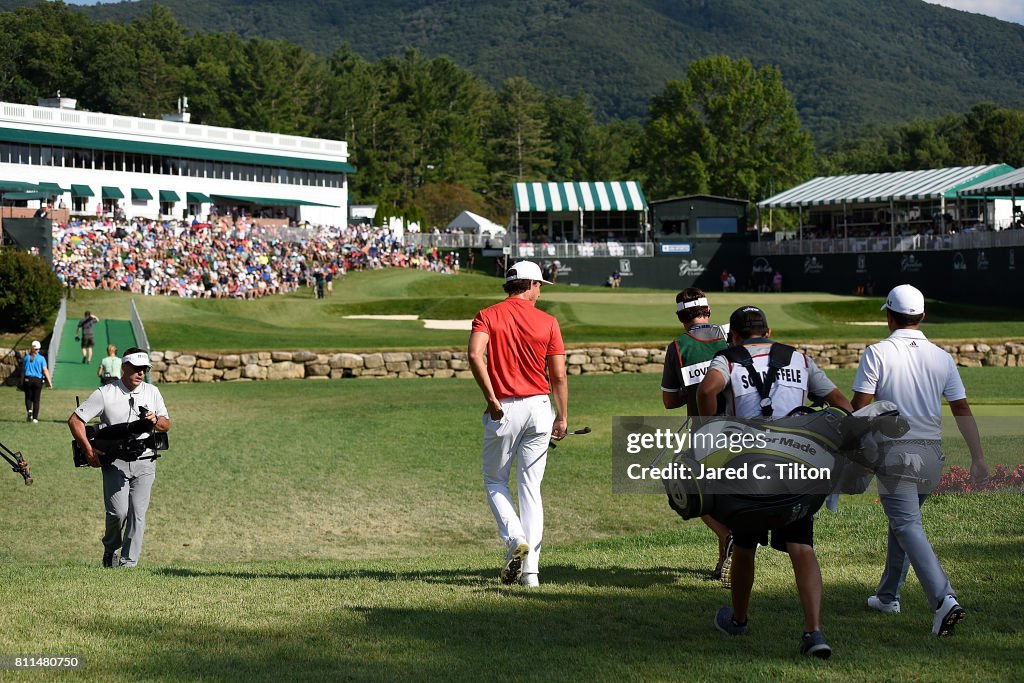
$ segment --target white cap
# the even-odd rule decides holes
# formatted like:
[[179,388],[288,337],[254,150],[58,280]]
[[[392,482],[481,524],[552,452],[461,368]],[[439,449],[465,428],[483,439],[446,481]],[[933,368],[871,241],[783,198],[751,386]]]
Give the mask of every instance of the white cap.
[[543,279],[541,269],[536,263],[529,261],[521,261],[512,265],[506,272],[506,282],[517,280],[527,280],[538,281],[547,284],[553,284]]
[[884,310],[888,309],[894,312],[909,315],[919,315],[924,313],[925,309],[925,301],[923,293],[912,285],[904,284],[893,288],[889,293],[886,302],[880,310]]
[[40,349],[41,345],[39,341],[35,340],[31,342],[31,348],[34,349]]
[[131,353],[126,355],[122,358],[122,362],[129,364],[135,367],[143,367],[149,369],[151,366],[148,354],[139,350],[138,352]]

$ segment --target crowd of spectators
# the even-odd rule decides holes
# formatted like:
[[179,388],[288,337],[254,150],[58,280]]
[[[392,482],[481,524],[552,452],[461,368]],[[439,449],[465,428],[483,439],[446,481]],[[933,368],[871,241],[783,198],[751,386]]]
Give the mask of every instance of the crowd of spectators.
[[53,265],[56,275],[68,288],[121,290],[144,294],[158,294],[194,298],[229,298],[252,299],[310,286],[320,295],[332,292],[332,284],[351,271],[392,267],[413,268],[445,273],[458,273],[458,254],[433,248],[407,246],[388,229],[359,226],[278,229],[261,227],[243,222],[192,223],[168,221],[98,219],[54,225]]

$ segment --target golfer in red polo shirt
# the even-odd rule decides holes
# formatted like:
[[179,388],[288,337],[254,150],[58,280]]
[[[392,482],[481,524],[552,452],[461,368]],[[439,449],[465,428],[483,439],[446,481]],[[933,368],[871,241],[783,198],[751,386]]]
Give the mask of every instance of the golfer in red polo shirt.
[[[522,260],[508,269],[503,289],[508,296],[504,301],[480,311],[473,322],[469,345],[469,359],[472,371],[486,401],[484,414],[483,477],[489,503],[498,525],[499,535],[508,547],[499,576],[504,584],[513,584],[517,581],[528,587],[538,587],[538,568],[543,532],[543,509],[540,488],[545,469],[549,440],[562,438],[566,435],[568,394],[564,347],[557,319],[535,307],[544,281],[538,264]],[[519,513],[513,504],[509,487],[512,460],[517,462]],[[552,412],[550,396],[553,392],[557,413]]]

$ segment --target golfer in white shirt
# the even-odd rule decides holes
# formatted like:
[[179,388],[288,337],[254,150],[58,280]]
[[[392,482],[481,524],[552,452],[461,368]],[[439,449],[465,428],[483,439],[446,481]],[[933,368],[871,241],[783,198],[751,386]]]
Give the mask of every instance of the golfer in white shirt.
[[876,399],[893,401],[910,424],[910,429],[901,439],[888,444],[889,453],[919,464],[914,478],[897,474],[879,476],[880,499],[889,521],[887,558],[882,576],[875,594],[868,598],[868,606],[881,612],[895,613],[900,611],[900,592],[911,564],[933,609],[933,635],[949,635],[965,614],[924,532],[920,507],[941,476],[944,460],[941,448],[941,401],[944,396],[972,455],[971,474],[976,481],[984,481],[988,475],[977,426],[967,401],[965,389],[951,355],[929,341],[919,328],[924,316],[924,295],[912,285],[900,285],[891,291],[884,306],[891,336],[868,347],[860,362],[854,381],[853,409],[860,409]]

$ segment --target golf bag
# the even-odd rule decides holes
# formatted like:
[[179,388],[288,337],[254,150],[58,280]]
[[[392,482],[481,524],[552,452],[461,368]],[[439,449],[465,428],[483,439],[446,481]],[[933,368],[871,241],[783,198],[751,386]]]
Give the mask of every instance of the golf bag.
[[[894,403],[878,402],[852,414],[835,407],[818,409],[800,408],[784,418],[754,419],[721,418],[707,422],[692,434],[695,447],[676,457],[675,462],[690,475],[665,480],[670,506],[685,519],[709,515],[732,530],[759,533],[784,526],[816,512],[843,481],[860,483],[867,469],[874,470],[880,466],[878,459],[861,447],[867,435],[879,432],[891,439],[906,433],[907,423],[899,419]],[[722,448],[722,438],[704,440],[715,445],[703,447],[698,434],[727,438],[733,444],[743,443],[742,447]],[[733,477],[707,476],[728,467]],[[803,478],[794,477],[792,473],[812,471],[819,476]],[[875,442],[870,440],[872,454]]]

